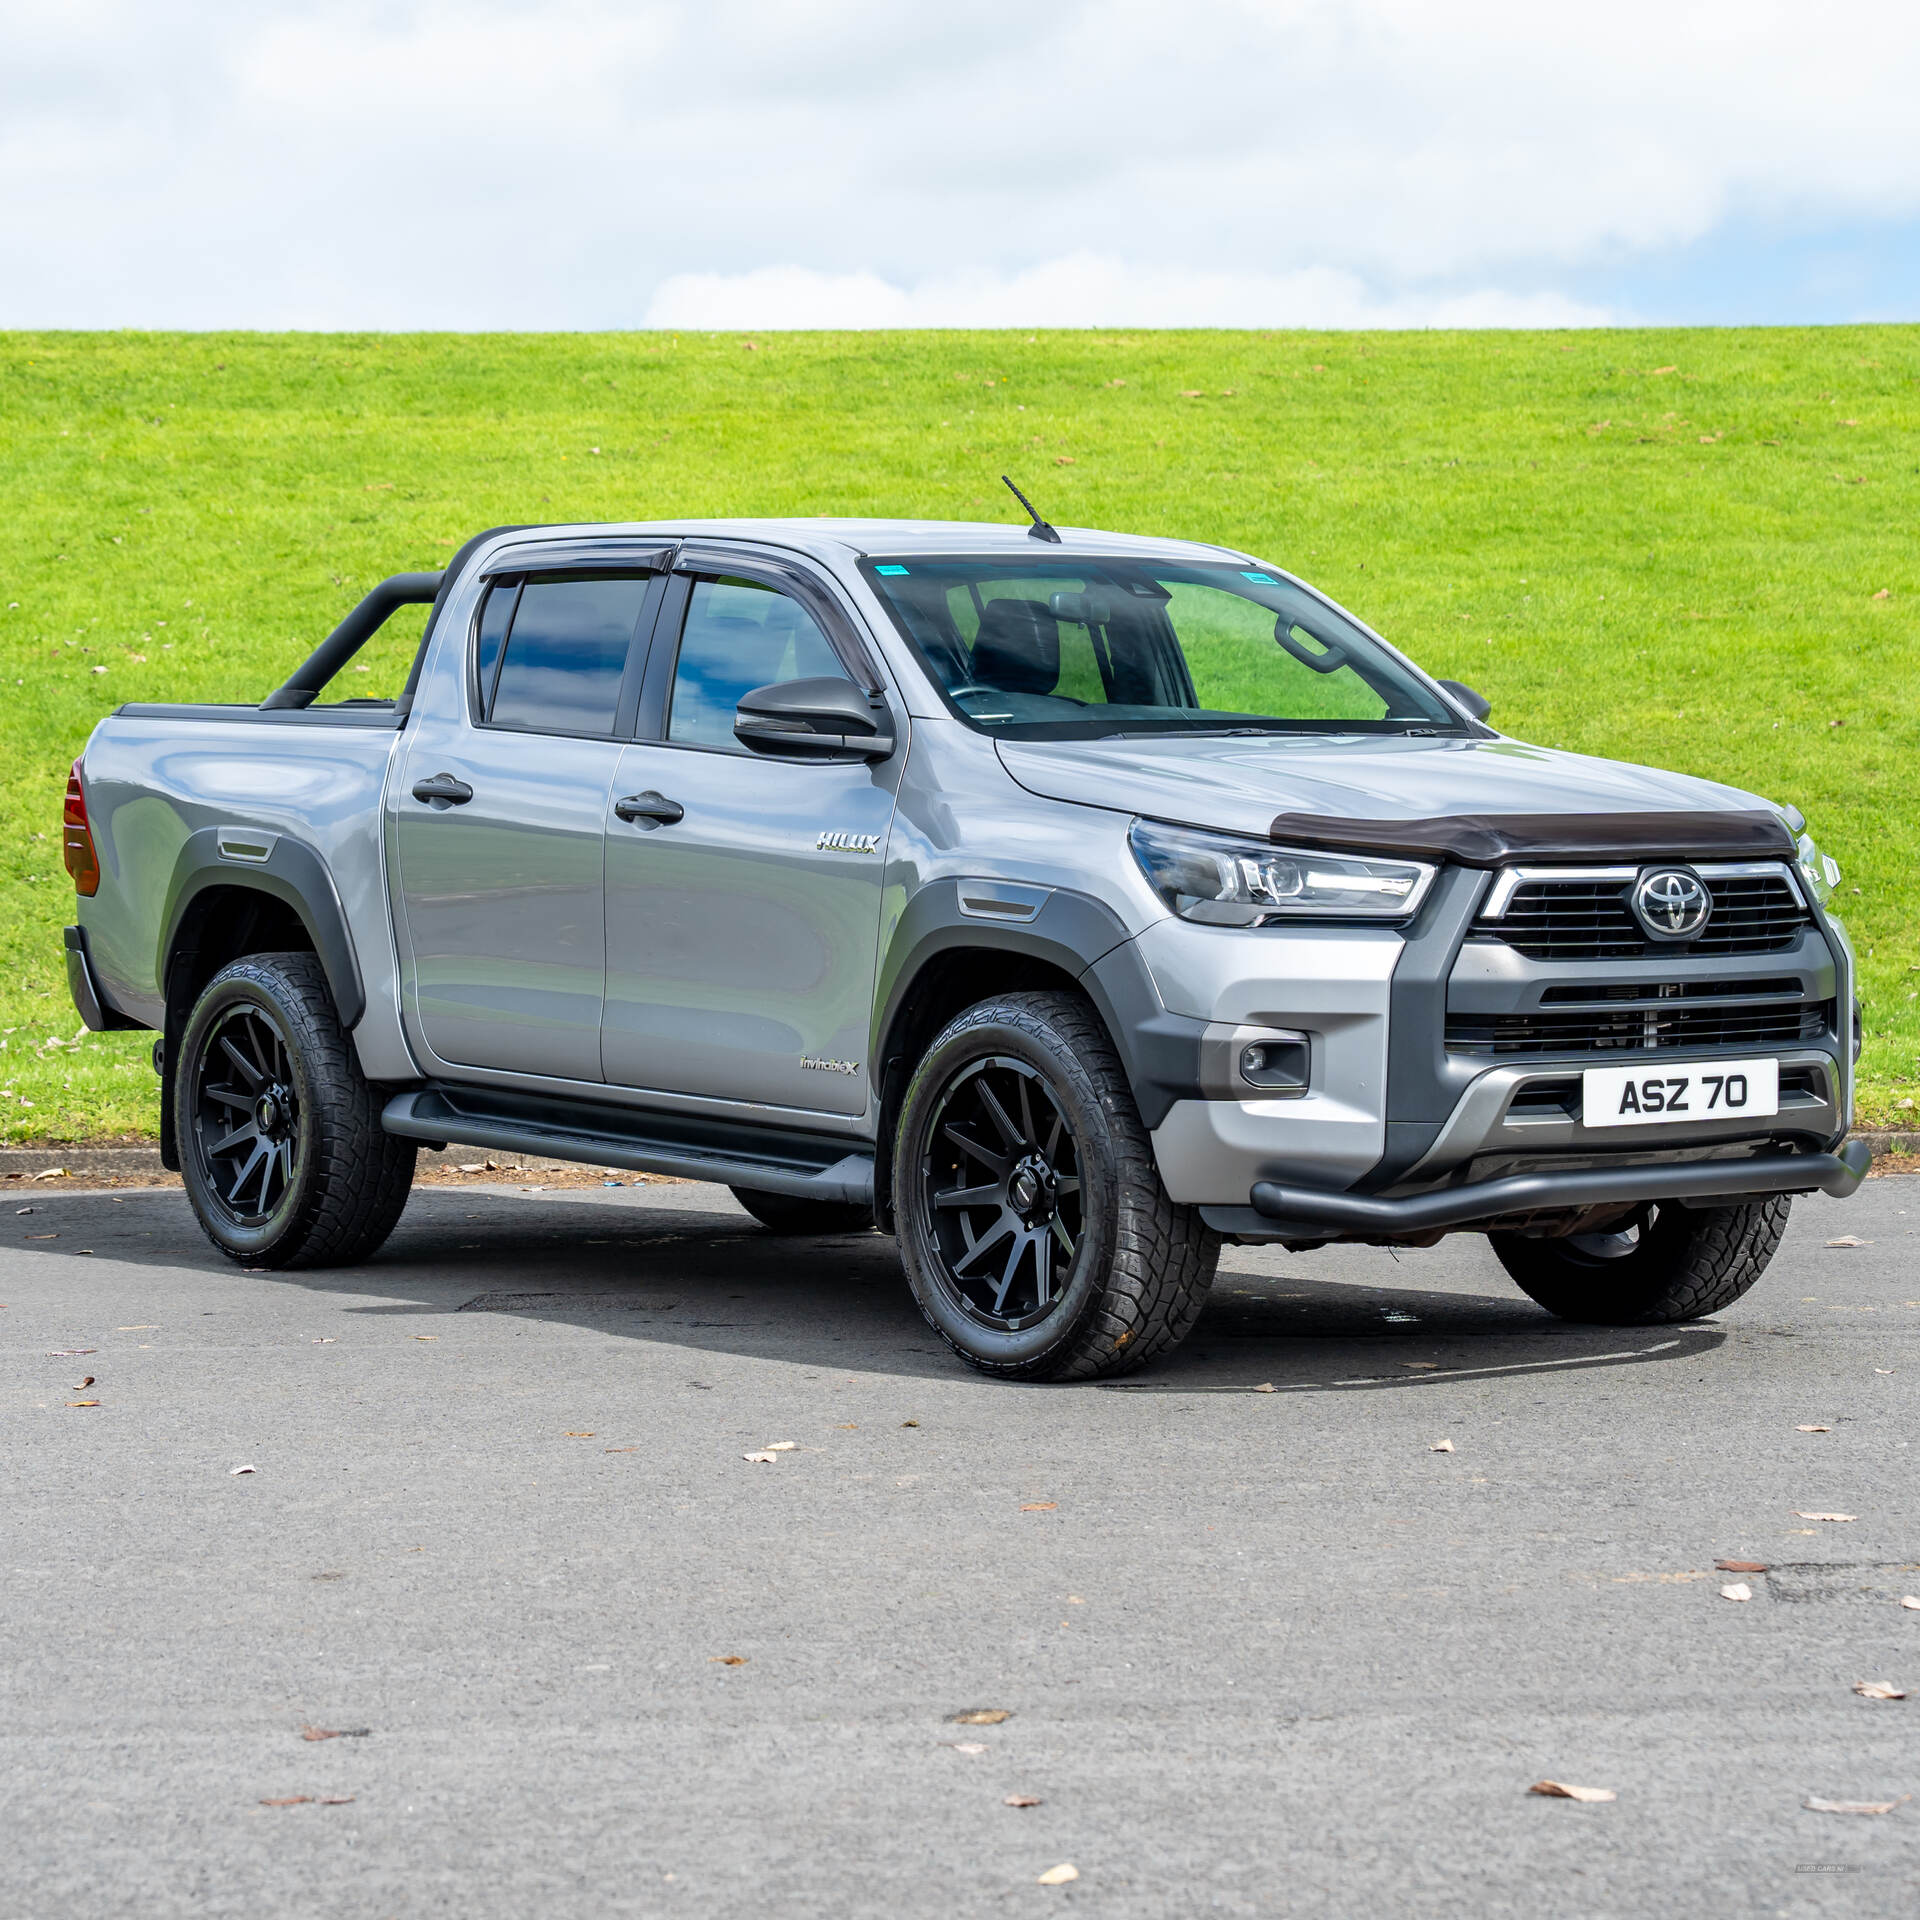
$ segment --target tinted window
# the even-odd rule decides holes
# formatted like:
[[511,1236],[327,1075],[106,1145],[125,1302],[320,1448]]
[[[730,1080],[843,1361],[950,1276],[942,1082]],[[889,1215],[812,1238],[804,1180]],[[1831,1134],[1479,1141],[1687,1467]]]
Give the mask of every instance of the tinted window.
[[744,752],[733,734],[735,710],[741,697],[757,688],[799,679],[846,676],[845,669],[821,630],[796,600],[769,588],[742,579],[697,580],[690,597],[672,690],[668,736],[673,741]]
[[647,594],[648,577],[548,577],[530,579],[522,590],[500,665],[489,717],[496,724],[534,730],[604,736],[612,734],[628,653]]
[[517,582],[508,582],[491,587],[483,606],[477,637],[477,682],[481,707],[484,712],[492,699],[500,652],[511,620],[519,588]]

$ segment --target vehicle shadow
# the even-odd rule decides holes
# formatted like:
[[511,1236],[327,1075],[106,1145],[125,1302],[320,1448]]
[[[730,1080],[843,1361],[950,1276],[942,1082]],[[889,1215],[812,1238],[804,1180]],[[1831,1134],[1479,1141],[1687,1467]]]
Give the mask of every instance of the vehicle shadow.
[[[604,1206],[596,1195],[421,1187],[381,1253],[359,1268],[249,1272],[257,1284],[350,1302],[345,1311],[366,1321],[461,1314],[570,1325],[683,1350],[924,1377],[961,1376],[965,1370],[924,1323],[905,1286],[893,1241],[873,1233],[814,1239],[772,1235],[711,1188],[630,1188]],[[1136,1377],[1090,1390],[1167,1393],[1423,1391],[1473,1378],[1694,1359],[1726,1339],[1717,1324],[1641,1329],[1579,1327],[1555,1320],[1517,1292],[1492,1291],[1463,1252],[1394,1256],[1374,1248],[1299,1254],[1228,1248],[1210,1302],[1186,1344]],[[20,1241],[21,1252],[87,1251],[137,1266],[228,1272],[175,1190],[58,1196],[39,1213],[58,1239]]]

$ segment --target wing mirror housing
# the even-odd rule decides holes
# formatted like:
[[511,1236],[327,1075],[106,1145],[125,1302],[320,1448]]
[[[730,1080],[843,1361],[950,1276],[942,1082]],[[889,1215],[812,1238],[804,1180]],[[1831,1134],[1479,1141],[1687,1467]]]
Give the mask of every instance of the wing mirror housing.
[[1491,710],[1491,704],[1485,697],[1463,682],[1450,679],[1441,679],[1436,683],[1445,691],[1476,721],[1486,722]]
[[735,736],[752,751],[774,755],[818,757],[851,755],[874,760],[890,758],[896,743],[891,715],[879,695],[870,696],[849,680],[838,677],[816,677],[761,687],[743,696],[736,707]]

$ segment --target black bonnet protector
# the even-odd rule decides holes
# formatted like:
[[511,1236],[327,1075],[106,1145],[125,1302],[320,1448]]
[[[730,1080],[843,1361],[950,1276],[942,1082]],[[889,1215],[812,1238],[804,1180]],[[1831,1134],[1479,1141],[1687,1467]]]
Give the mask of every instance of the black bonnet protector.
[[1285,812],[1274,817],[1269,831],[1274,842],[1328,850],[1447,859],[1466,867],[1494,868],[1519,860],[1639,861],[1649,859],[1792,858],[1796,841],[1778,816],[1764,809],[1735,811],[1638,811],[1614,814],[1492,814],[1404,820],[1331,818],[1309,813]]

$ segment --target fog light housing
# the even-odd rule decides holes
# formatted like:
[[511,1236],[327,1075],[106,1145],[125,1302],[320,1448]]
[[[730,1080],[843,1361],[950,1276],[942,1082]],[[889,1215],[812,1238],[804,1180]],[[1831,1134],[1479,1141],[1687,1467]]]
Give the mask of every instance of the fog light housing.
[[1245,1083],[1270,1095],[1295,1096],[1306,1094],[1310,1085],[1311,1053],[1310,1037],[1306,1033],[1286,1031],[1241,1046],[1238,1058],[1238,1074]]

